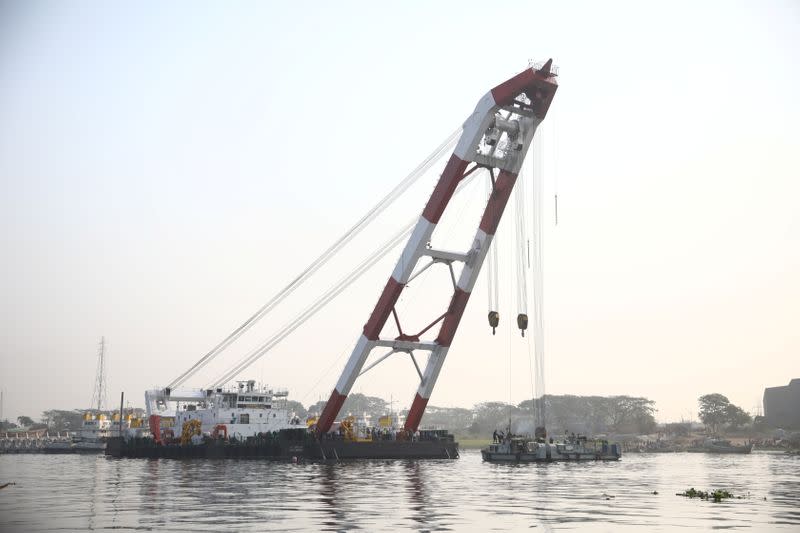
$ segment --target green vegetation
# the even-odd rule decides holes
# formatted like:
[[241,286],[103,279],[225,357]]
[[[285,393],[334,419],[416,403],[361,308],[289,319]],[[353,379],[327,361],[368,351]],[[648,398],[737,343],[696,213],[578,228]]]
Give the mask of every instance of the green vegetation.
[[727,397],[718,393],[704,395],[698,398],[700,419],[708,428],[712,434],[717,434],[724,428],[735,430],[751,422],[751,416],[739,407],[730,403]]
[[[613,433],[629,433],[644,434],[653,432],[657,425],[654,416],[656,410],[654,401],[641,397],[619,396],[584,396],[564,395],[556,396],[546,395],[544,398],[548,429],[552,432],[572,431],[590,434]],[[523,414],[533,413],[531,400],[526,400],[517,406]]]
[[43,411],[42,418],[42,422],[46,424],[51,430],[58,431],[76,431],[81,427],[82,421],[83,411],[79,410],[54,410]]
[[691,498],[697,498],[718,503],[725,499],[735,498],[738,499],[743,499],[743,496],[736,497],[728,491],[723,489],[719,489],[712,491],[705,491],[697,490],[692,487],[682,493],[676,493],[676,495]]
[[292,400],[288,400],[286,406],[289,411],[294,413],[303,420],[307,415],[307,411],[304,406],[300,402]]
[[[388,413],[390,409],[389,403],[382,398],[369,396],[358,393],[350,393],[345,401],[340,411],[340,416],[345,416],[351,414],[358,416],[365,414],[369,415],[376,424],[379,417]],[[307,413],[319,415],[327,402],[325,401],[320,401],[308,407]]]

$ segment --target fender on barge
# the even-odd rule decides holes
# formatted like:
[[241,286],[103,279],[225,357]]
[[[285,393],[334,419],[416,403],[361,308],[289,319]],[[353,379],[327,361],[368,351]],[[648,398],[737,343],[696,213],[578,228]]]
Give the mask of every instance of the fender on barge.
[[150,438],[126,439],[112,436],[107,442],[106,455],[117,458],[167,458],[171,459],[194,458],[247,458],[282,461],[301,460],[317,461],[359,459],[455,459],[459,457],[458,444],[448,432],[420,432],[419,437],[411,440],[348,440],[329,435],[324,436],[320,439],[303,429],[290,429],[268,434],[264,434],[240,440],[209,439],[197,444],[159,444]]

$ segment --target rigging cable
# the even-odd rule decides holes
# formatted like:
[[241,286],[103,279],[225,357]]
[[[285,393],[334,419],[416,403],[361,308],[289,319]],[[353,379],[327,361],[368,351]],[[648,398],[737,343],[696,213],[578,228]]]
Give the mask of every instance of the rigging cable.
[[558,171],[557,164],[558,156],[557,135],[555,115],[550,121],[552,130],[552,143],[554,185],[554,212],[555,226],[558,226]]
[[255,313],[201,358],[193,365],[170,383],[167,388],[175,388],[184,382],[212,360],[281,302],[320,268],[359,233],[384,210],[390,205],[412,185],[457,142],[461,132],[460,127],[451,134],[407,176],[388,194],[371,209],[354,225],[286,286],[277,293]]
[[538,399],[535,403],[535,419],[537,427],[545,428],[545,417],[544,402],[545,392],[544,369],[543,304],[544,299],[543,288],[543,265],[542,252],[543,238],[542,215],[543,174],[541,164],[538,163],[541,146],[534,144],[532,172],[533,176],[533,254],[533,326],[535,369],[535,395]]
[[293,331],[319,311],[328,303],[363,274],[367,270],[382,258],[405,237],[411,233],[416,220],[396,234],[375,252],[361,263],[352,271],[344,277],[335,285],[286,325],[278,332],[248,354],[238,363],[218,378],[210,388],[215,388],[229,381],[236,375],[248,367],[275,346]]
[[[494,335],[499,324],[499,315],[498,254],[497,250],[499,245],[498,240],[498,233],[496,230],[495,235],[490,244],[490,249],[486,256],[487,270],[487,281],[488,303],[488,321]],[[493,189],[493,184],[491,176],[486,181],[486,186],[487,204],[490,199]]]
[[526,233],[525,200],[524,173],[518,181],[514,188],[515,202],[516,228],[516,251],[517,259],[516,263],[517,301],[518,314],[517,319],[517,325],[523,337],[528,326],[527,303],[527,288],[525,263],[526,255],[526,246],[527,242]]
[[[227,382],[254,363],[278,344],[296,329],[318,312],[381,259],[411,233],[419,218],[415,217],[396,234],[379,247],[377,251],[364,260],[351,272],[343,278],[293,320],[287,324],[279,331],[245,356],[240,362],[219,377],[215,381],[209,388],[215,388]],[[458,194],[478,173],[476,172],[461,180],[454,194]]]

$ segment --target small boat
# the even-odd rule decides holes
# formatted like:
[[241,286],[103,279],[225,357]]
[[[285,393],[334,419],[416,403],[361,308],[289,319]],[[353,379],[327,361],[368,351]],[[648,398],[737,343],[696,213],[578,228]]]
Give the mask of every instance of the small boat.
[[103,453],[106,446],[106,440],[111,434],[111,422],[105,414],[101,413],[95,414],[91,412],[84,413],[82,425],[72,444],[72,450],[78,453]]
[[73,453],[73,444],[72,440],[69,436],[69,433],[65,433],[63,437],[59,434],[55,436],[47,435],[44,443],[42,447],[42,452],[45,453],[50,454]]
[[747,454],[751,453],[753,447],[752,442],[744,445],[733,445],[730,440],[716,439],[707,439],[703,441],[697,441],[685,451],[697,453],[712,453],[735,454]]
[[610,444],[605,440],[590,440],[584,436],[571,436],[562,441],[554,441],[550,439],[511,435],[505,437],[498,443],[494,443],[481,450],[483,460],[490,462],[542,462],[565,461],[615,461],[621,459],[621,448],[619,444]]

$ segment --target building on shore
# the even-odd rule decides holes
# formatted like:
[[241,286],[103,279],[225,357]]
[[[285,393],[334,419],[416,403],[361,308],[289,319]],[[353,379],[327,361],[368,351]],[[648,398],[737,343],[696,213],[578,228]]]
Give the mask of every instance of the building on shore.
[[791,380],[787,386],[770,387],[765,389],[763,400],[766,421],[770,426],[784,428],[800,429],[800,378],[796,378]]

